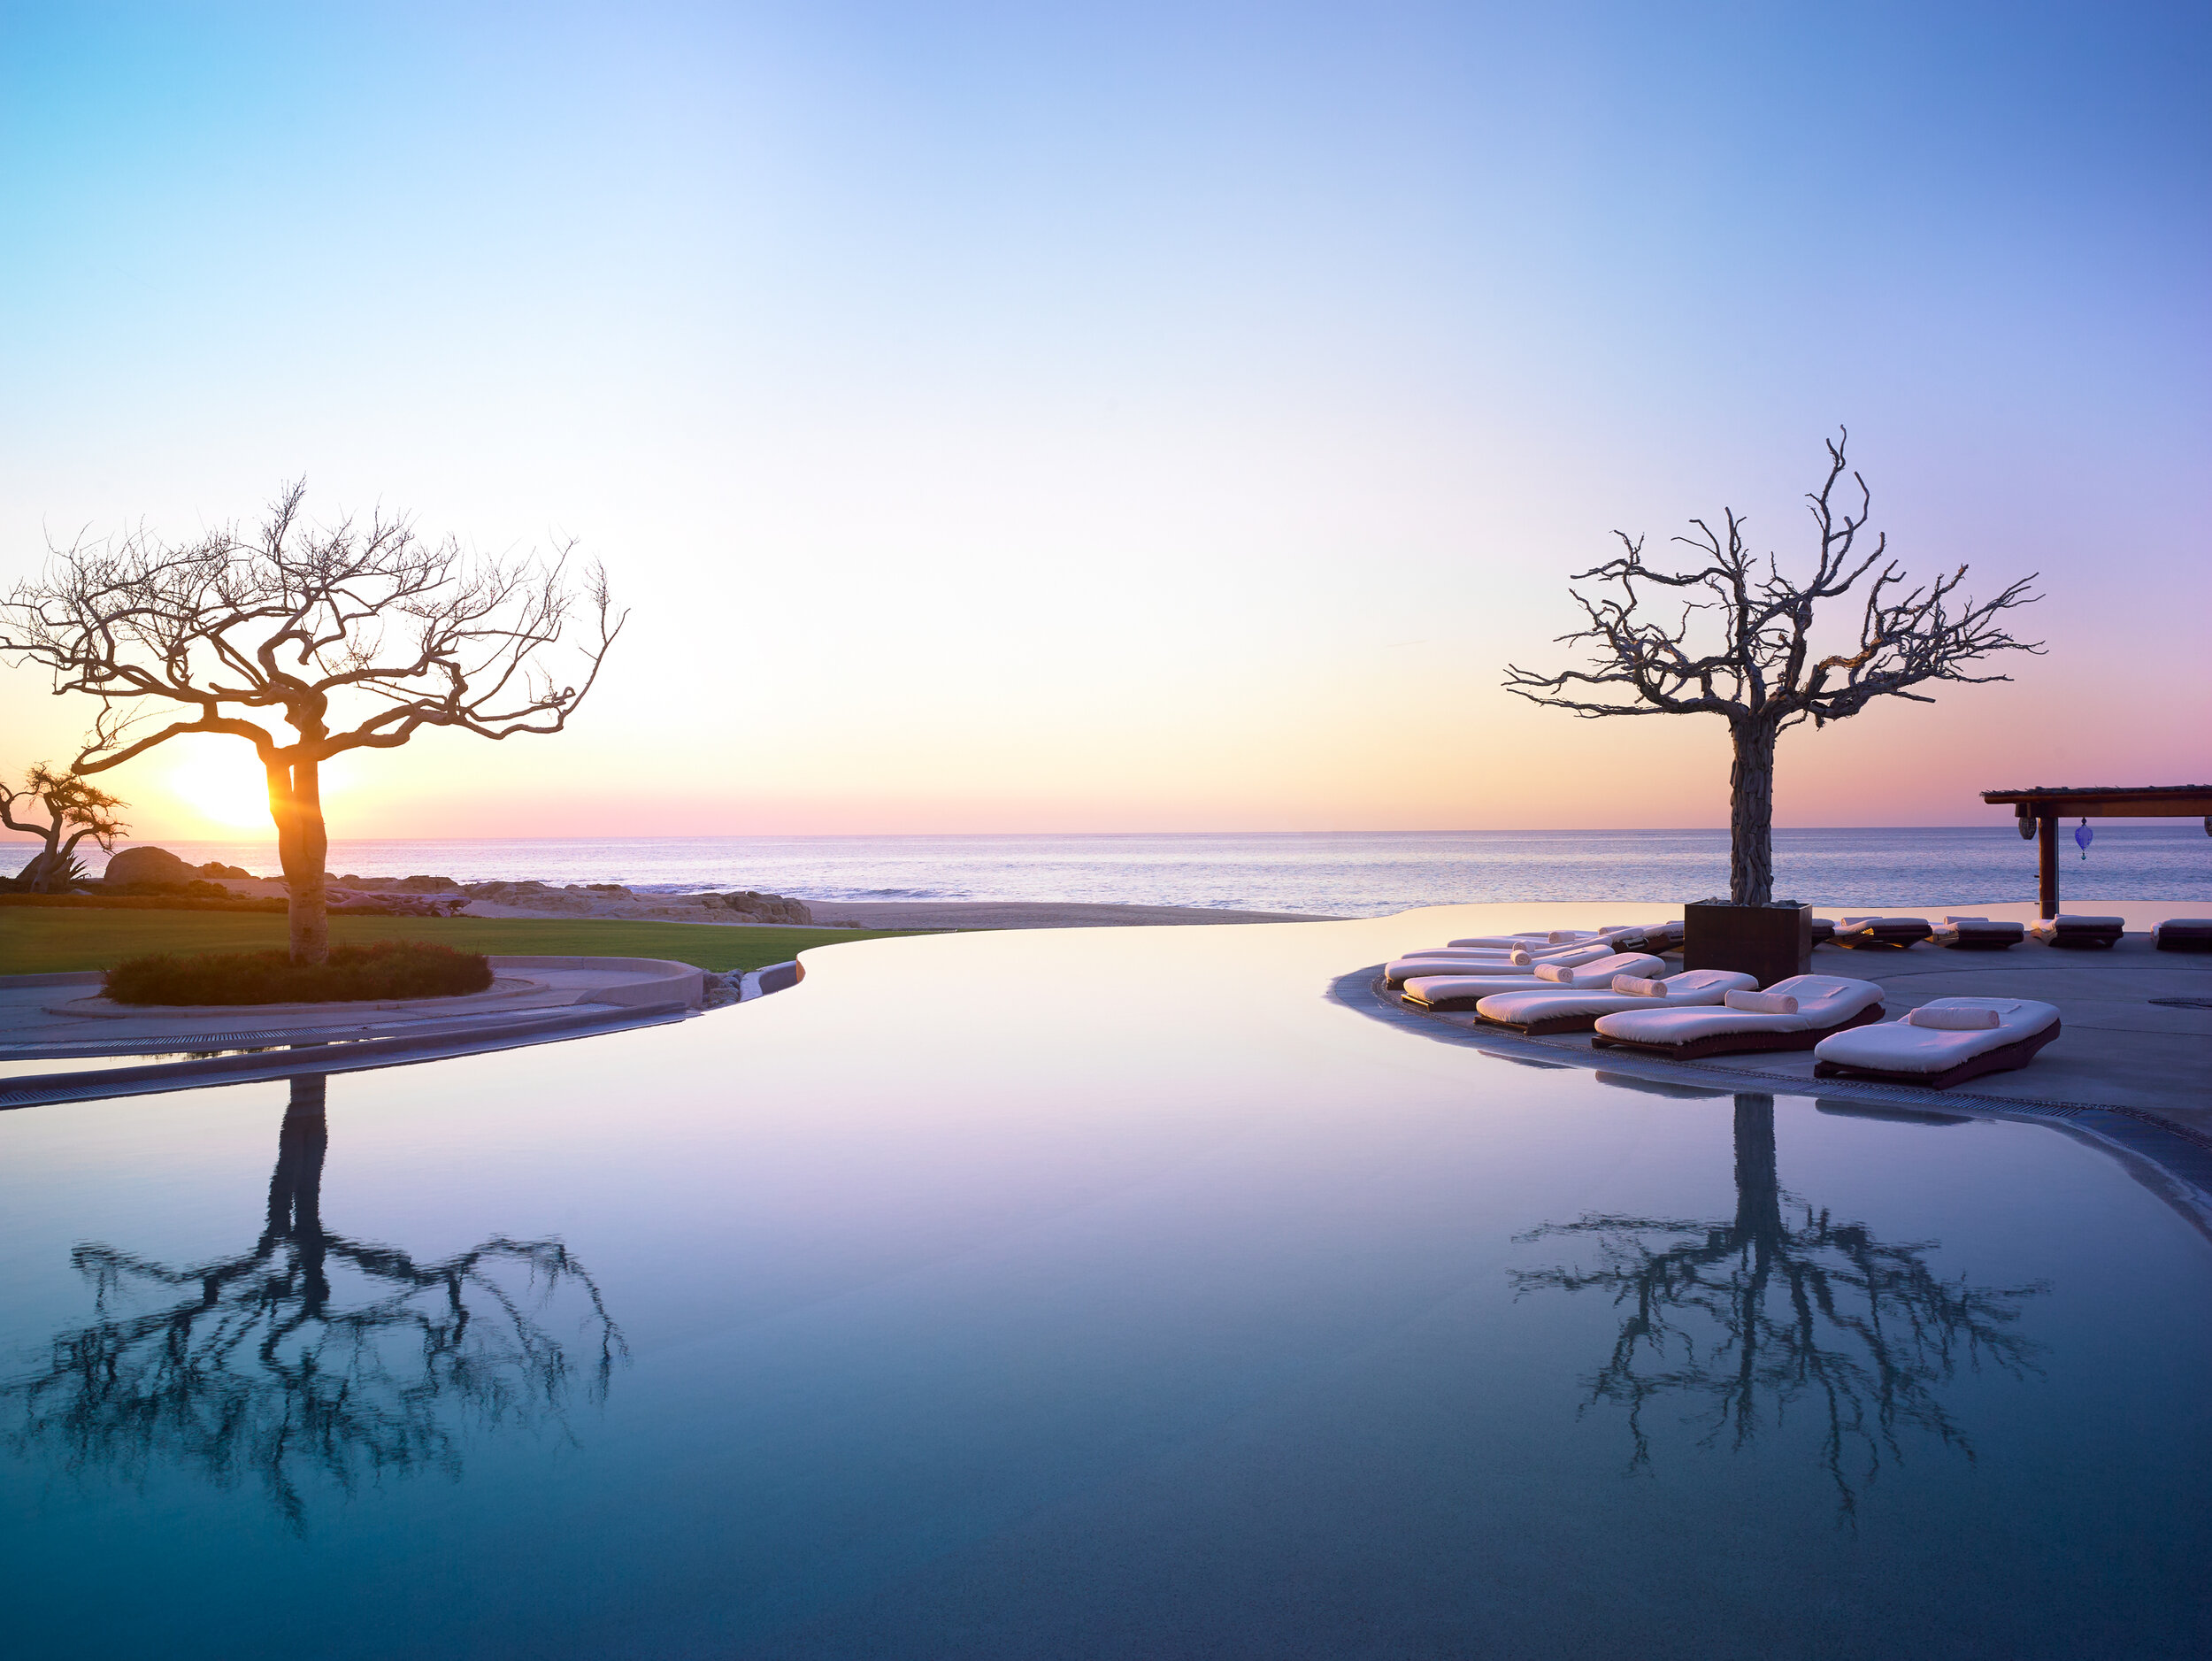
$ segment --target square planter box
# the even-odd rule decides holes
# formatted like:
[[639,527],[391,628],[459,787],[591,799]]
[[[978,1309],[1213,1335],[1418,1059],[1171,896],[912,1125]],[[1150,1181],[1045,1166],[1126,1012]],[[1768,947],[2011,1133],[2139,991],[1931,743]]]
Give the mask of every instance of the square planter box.
[[1712,900],[1687,904],[1685,909],[1684,968],[1730,971],[1752,974],[1763,988],[1809,970],[1812,942],[1812,918],[1809,906],[1782,904],[1756,906]]

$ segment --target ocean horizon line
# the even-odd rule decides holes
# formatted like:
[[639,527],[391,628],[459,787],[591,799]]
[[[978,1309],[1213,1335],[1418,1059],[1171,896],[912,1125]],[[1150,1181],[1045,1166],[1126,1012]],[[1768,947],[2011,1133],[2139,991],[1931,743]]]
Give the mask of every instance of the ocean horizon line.
[[[1655,826],[1484,827],[1435,830],[1368,829],[1318,831],[1108,831],[706,832],[641,836],[581,833],[555,835],[400,836],[331,836],[332,847],[619,843],[657,844],[709,842],[1012,841],[1278,840],[1488,836],[1729,835],[1728,826]],[[1776,825],[1774,834],[1942,834],[2018,833],[2010,816],[1979,824]],[[268,834],[122,836],[116,839],[117,848],[171,843],[191,846],[276,845],[273,831]],[[2100,820],[2098,835],[2156,826],[2160,821]],[[37,838],[0,828],[0,841],[36,845]]]

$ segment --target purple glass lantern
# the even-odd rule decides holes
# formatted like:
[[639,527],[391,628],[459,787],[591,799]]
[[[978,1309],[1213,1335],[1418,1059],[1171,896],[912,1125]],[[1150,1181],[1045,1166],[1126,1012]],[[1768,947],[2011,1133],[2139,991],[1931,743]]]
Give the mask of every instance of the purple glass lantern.
[[2085,861],[2087,851],[2094,834],[2088,826],[2085,816],[2073,834],[2073,839],[2081,851],[2080,857]]

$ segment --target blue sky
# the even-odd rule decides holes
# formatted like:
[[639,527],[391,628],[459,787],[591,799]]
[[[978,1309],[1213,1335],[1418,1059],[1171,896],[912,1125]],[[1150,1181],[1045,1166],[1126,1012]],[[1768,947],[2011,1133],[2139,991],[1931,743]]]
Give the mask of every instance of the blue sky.
[[[1778,811],[1784,823],[1976,822],[1975,788],[2024,781],[2166,781],[2212,773],[2212,697],[2201,672],[2212,224],[2212,12],[2182,7],[826,6],[0,7],[0,201],[15,254],[0,271],[0,573],[33,568],[47,537],[143,519],[180,533],[253,509],[296,473],[328,510],[382,500],[492,550],[572,534],[605,557],[639,616],[598,707],[552,744],[430,748],[365,775],[342,834],[640,832],[619,779],[650,774],[665,829],[1364,828],[1721,822],[1726,770],[1717,722],[1576,724],[1506,699],[1496,670],[1568,627],[1563,576],[1602,557],[1613,527],[1664,534],[1731,502],[1786,556],[1829,430],[1847,421],[1894,545],[1914,569],[2046,573],[2048,656],[2019,680],[1785,742]],[[235,778],[213,749],[138,764],[142,822],[193,829],[194,771]],[[18,747],[61,754],[83,720],[13,674],[0,694]]]

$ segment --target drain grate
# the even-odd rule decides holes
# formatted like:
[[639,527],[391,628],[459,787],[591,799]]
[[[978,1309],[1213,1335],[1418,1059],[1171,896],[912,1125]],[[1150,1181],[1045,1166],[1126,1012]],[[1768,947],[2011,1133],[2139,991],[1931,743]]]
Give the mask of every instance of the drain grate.
[[2162,997],[2148,1000],[2152,1004],[2167,1007],[2212,1010],[2212,997]]

